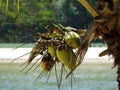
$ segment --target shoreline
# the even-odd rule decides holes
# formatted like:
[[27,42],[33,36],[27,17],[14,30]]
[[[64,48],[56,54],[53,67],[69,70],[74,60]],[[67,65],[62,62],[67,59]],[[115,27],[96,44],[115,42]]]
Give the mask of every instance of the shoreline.
[[[100,64],[105,63],[114,63],[114,60],[112,59],[108,60],[110,59],[84,59],[82,63],[102,63]],[[6,59],[0,58],[0,63],[24,63],[28,60],[26,59],[18,59],[14,61],[13,60],[15,59],[7,58]],[[31,62],[33,63],[38,59],[35,59]],[[38,61],[38,63],[39,63],[39,62]]]
[[[16,64],[18,61],[18,63],[22,63],[26,61],[27,61],[27,60],[29,56],[29,54],[26,55],[25,54],[31,51],[32,48],[19,48],[15,50],[12,49],[14,48],[0,48],[0,63],[8,63],[12,61],[17,58],[19,59],[15,60]],[[106,49],[106,47],[90,47],[87,52],[83,61],[83,63],[89,62],[92,63],[98,63],[96,62],[100,63],[98,62],[103,63],[113,63],[114,60],[107,55],[102,57],[99,57],[99,53],[100,53]],[[18,58],[19,57],[23,55],[25,55],[24,57]],[[34,61],[39,58],[37,56]]]

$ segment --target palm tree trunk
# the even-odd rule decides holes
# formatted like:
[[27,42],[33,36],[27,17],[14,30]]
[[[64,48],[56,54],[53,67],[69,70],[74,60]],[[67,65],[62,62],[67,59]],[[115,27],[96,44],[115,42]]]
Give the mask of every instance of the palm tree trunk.
[[118,64],[117,67],[117,74],[118,74],[117,78],[118,86],[118,90],[120,90],[120,64]]

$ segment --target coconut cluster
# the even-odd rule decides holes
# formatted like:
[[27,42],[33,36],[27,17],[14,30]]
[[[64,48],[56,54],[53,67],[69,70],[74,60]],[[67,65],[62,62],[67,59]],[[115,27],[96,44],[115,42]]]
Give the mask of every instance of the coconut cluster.
[[63,25],[59,24],[53,24],[54,27],[51,28],[50,26],[46,26],[45,29],[46,29],[49,31],[44,34],[38,33],[39,39],[33,47],[30,53],[28,61],[28,64],[32,62],[34,58],[38,56],[39,55],[41,55],[40,64],[41,68],[45,71],[50,71],[52,69],[56,62],[59,62],[60,63],[67,68],[71,70],[74,69],[77,63],[77,56],[75,52],[74,53],[74,49],[78,49],[76,48],[80,47],[81,39],[81,35],[85,33],[85,31],[80,29],[80,30],[75,29],[70,27],[64,27]]

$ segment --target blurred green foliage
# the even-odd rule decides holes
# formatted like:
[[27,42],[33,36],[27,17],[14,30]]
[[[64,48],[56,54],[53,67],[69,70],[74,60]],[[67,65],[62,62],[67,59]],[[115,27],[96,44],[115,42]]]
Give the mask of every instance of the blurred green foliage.
[[[78,0],[0,0],[0,43],[17,43],[21,42],[30,43],[36,41],[38,37],[35,35],[37,31],[38,32],[45,33],[46,31],[44,28],[45,26],[50,24],[51,23],[60,23],[66,26],[70,26],[76,28],[85,28],[88,24],[91,21],[92,17],[77,1]],[[8,6],[6,5],[7,1],[9,1],[8,4]]]

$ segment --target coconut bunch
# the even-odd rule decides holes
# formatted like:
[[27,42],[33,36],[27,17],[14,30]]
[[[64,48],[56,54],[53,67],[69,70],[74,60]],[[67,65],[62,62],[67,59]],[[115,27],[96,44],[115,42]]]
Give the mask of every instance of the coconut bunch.
[[[27,66],[29,65],[30,67],[26,72],[30,71],[36,63],[37,64],[38,64],[36,68],[34,70],[40,67],[42,70],[39,75],[36,79],[36,80],[42,78],[45,74],[47,77],[47,81],[48,81],[50,74],[53,69],[54,68],[56,76],[57,83],[59,90],[61,85],[63,74],[66,74],[66,79],[69,75],[68,71],[70,72],[74,70],[77,67],[78,63],[77,54],[77,50],[80,46],[81,45],[81,41],[82,37],[86,31],[83,29],[77,29],[69,27],[64,27],[63,25],[59,24],[52,24],[52,28],[51,26],[46,26],[45,29],[48,30],[47,32],[43,34],[39,33],[36,34],[40,37],[39,38],[33,47],[29,55],[29,57],[27,61]],[[74,73],[70,73],[71,77],[68,78],[71,80],[71,89],[72,87],[72,80],[74,79],[73,74]],[[38,60],[34,62],[32,66],[30,66],[30,62],[31,64],[39,54],[40,56],[40,58],[36,59]],[[58,65],[60,66],[57,66]],[[23,69],[24,71],[24,68]]]
[[48,30],[47,32],[43,34],[39,33],[38,32],[39,39],[35,44],[32,49],[30,53],[29,57],[27,61],[28,65],[34,60],[34,58],[38,56],[39,55],[41,55],[41,57],[39,61],[40,61],[40,65],[43,70],[47,72],[51,70],[56,63],[60,63],[70,70],[74,69],[77,64],[77,59],[76,50],[79,46],[80,48],[81,40],[81,36],[84,35],[85,31],[86,30],[72,28],[70,27],[64,27],[63,25],[59,24],[52,24],[52,28],[51,26],[46,26],[45,29]]

